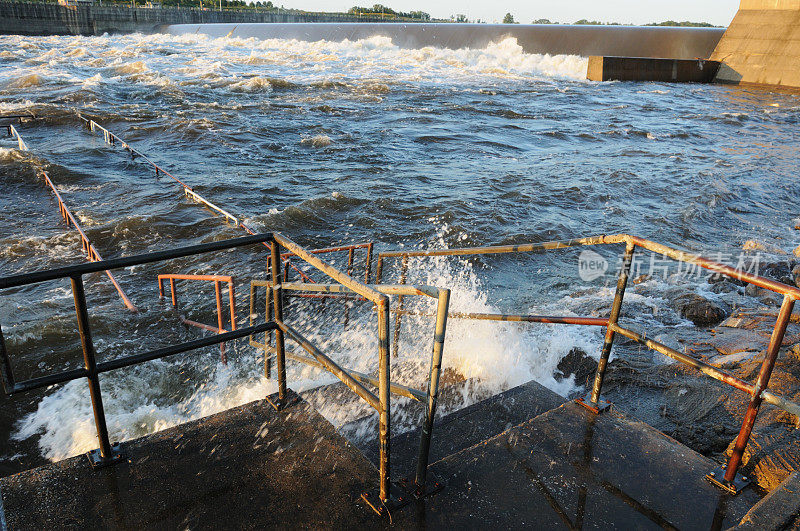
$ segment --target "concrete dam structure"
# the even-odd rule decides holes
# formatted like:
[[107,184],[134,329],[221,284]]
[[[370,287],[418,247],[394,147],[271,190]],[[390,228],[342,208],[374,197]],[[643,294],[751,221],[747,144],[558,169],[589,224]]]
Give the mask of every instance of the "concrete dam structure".
[[732,22],[710,58],[721,62],[721,67],[716,80],[721,83],[763,85],[789,87],[800,87],[800,0],[741,0],[740,8]]
[[382,20],[377,16],[356,16],[337,13],[317,13],[277,10],[263,11],[228,9],[224,10],[180,8],[169,7],[161,8],[132,8],[125,6],[110,6],[86,4],[64,6],[54,3],[0,2],[0,34],[35,35],[101,35],[105,33],[153,33],[162,25],[191,23],[195,24],[246,23],[313,23],[372,22]]
[[269,39],[295,39],[303,41],[336,41],[365,39],[376,35],[388,37],[399,47],[416,49],[429,46],[452,49],[471,48],[483,48],[492,42],[497,42],[505,38],[516,38],[525,53],[578,55],[585,56],[597,55],[692,59],[709,57],[723,34],[724,28],[635,27],[623,26],[521,25],[440,23],[411,23],[266,24],[250,23],[230,24],[186,24],[170,25],[160,29],[164,32],[177,35],[201,33],[214,37],[230,36],[235,37]]

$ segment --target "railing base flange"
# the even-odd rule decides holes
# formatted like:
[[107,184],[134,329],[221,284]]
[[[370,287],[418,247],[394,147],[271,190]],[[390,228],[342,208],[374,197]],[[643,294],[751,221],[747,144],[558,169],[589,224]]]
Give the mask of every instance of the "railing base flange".
[[401,478],[398,482],[400,487],[413,496],[416,500],[431,496],[443,490],[444,484],[439,478],[429,472],[427,472],[425,484],[422,488],[416,484],[416,481],[408,478]]
[[125,461],[125,455],[121,447],[120,443],[111,444],[111,456],[104,459],[101,454],[99,449],[97,449],[87,452],[86,455],[93,469],[99,469]]
[[746,476],[737,473],[733,481],[727,481],[724,477],[727,467],[721,466],[708,473],[705,477],[709,482],[732,494],[737,494],[751,483],[751,479]]
[[587,395],[586,397],[577,398],[575,402],[596,414],[602,413],[607,410],[611,407],[611,403],[601,400],[596,403],[591,401],[591,396]]
[[393,511],[401,508],[409,504],[415,499],[414,495],[391,483],[390,495],[389,499],[385,501],[381,500],[378,489],[373,489],[367,492],[361,493],[361,499],[374,511],[381,516],[389,515]]
[[289,391],[287,395],[283,401],[280,400],[278,391],[266,396],[265,399],[276,411],[280,411],[289,407],[299,401],[299,397],[293,392]]

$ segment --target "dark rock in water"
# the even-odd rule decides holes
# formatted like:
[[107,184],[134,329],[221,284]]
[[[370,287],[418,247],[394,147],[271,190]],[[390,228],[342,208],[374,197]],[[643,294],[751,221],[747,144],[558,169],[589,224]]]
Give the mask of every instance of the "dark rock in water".
[[781,261],[761,265],[754,272],[759,275],[780,282],[791,285],[794,283],[795,279],[792,269],[794,265],[791,261]]
[[736,279],[720,273],[715,273],[710,275],[707,280],[709,284],[731,284],[737,286],[743,287],[747,284],[746,282]]
[[588,385],[589,378],[596,372],[597,366],[597,361],[588,356],[585,351],[575,346],[557,365],[558,372],[555,378],[560,381],[574,375],[577,385]]
[[727,316],[727,312],[719,305],[699,295],[692,293],[683,293],[672,299],[671,303],[674,309],[679,312],[682,316],[690,320],[697,326],[712,326],[719,323]]
[[759,299],[759,301],[768,306],[780,306],[782,299],[782,297],[773,291],[750,284],[748,284],[745,289],[745,294],[752,297]]
[[800,263],[793,268],[792,273],[794,284],[799,287],[800,287]]

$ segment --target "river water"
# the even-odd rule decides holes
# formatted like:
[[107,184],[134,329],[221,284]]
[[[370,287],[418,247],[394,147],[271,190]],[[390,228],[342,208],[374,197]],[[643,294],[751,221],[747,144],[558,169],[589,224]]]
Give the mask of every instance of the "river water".
[[[80,240],[61,223],[52,195],[36,177],[36,165],[45,168],[101,253],[107,258],[244,235],[182,196],[181,188],[80,127],[77,111],[98,121],[205,195],[261,231],[280,231],[309,248],[373,241],[379,250],[535,242],[625,231],[736,264],[744,242],[753,239],[775,254],[796,247],[799,97],[719,86],[586,82],[586,57],[525,54],[512,38],[478,49],[400,49],[384,36],[345,42],[210,38],[203,35],[133,35],[94,37],[0,37],[0,114],[33,112],[44,119],[18,126],[31,152],[19,152],[11,141],[0,141],[0,272],[4,275],[82,262]],[[229,346],[229,365],[221,365],[216,348],[105,374],[101,379],[112,440],[129,439],[259,398],[276,387],[261,376],[260,353],[243,343]],[[610,265],[607,275],[586,282],[578,276],[578,251],[472,259],[412,262],[408,281],[453,288],[453,311],[605,315],[611,302],[618,249],[599,249]],[[565,396],[576,389],[574,381],[555,378],[557,362],[575,345],[596,356],[601,342],[600,329],[451,321],[444,355],[448,381],[468,381],[453,409],[534,378]],[[264,277],[264,251],[254,248],[120,272],[118,278],[141,311],[128,313],[103,275],[85,279],[99,358],[107,359],[199,337],[202,332],[179,324],[178,313],[157,298],[156,272],[232,274],[237,280],[240,326],[245,322],[249,279]],[[2,400],[0,473],[8,473],[97,446],[85,381]],[[18,379],[78,367],[81,359],[68,284],[53,283],[4,293],[0,321]],[[296,325],[346,366],[372,373],[377,357],[374,319],[367,308],[352,304],[349,326],[343,326],[341,306],[297,302]],[[714,299],[704,278],[679,278],[674,269],[651,279],[648,290],[630,293],[627,317],[656,330],[693,326],[669,308],[664,291],[681,281]],[[423,388],[432,332],[428,319],[406,320],[392,378]],[[197,284],[180,298],[188,317],[213,322],[213,291]],[[332,377],[290,363],[290,385],[299,391],[332,382]],[[359,416],[365,410],[322,405],[323,413],[337,425]],[[636,272],[647,273],[656,263],[645,257]],[[387,279],[397,278],[397,265],[387,266]]]

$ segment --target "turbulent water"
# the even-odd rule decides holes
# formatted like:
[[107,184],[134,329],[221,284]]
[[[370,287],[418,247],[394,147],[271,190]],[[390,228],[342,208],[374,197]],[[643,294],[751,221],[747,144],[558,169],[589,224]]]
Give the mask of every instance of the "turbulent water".
[[[45,168],[103,256],[109,258],[244,234],[183,197],[180,187],[80,127],[77,111],[94,118],[215,202],[264,231],[280,231],[310,248],[374,240],[377,250],[535,242],[604,233],[630,232],[678,247],[721,257],[734,264],[745,240],[757,240],[776,252],[796,246],[798,128],[800,105],[798,97],[714,86],[586,82],[586,58],[525,54],[513,39],[470,50],[400,49],[385,37],[343,42],[209,38],[205,36],[132,35],[108,37],[0,37],[0,113],[34,112],[44,119],[18,126],[31,151],[21,153],[11,141],[1,142],[0,272],[4,275],[82,262],[80,240],[61,223],[52,195],[37,177],[37,164]],[[261,376],[260,353],[243,343],[229,346],[229,365],[221,365],[216,348],[105,374],[101,380],[112,439],[132,438],[262,397],[275,387]],[[587,282],[578,278],[578,251],[412,262],[408,281],[453,288],[453,311],[606,314],[613,292],[616,249],[600,249],[611,262],[606,276]],[[601,336],[597,329],[504,323],[468,323],[452,319],[445,349],[446,381],[468,381],[453,408],[534,378],[564,395],[574,390],[574,381],[555,378],[557,362],[575,345],[596,356]],[[245,323],[249,279],[264,277],[264,249],[251,248],[118,272],[118,277],[141,312],[128,314],[103,275],[86,278],[95,342],[101,360],[200,337],[201,331],[180,325],[177,312],[158,300],[155,275],[160,272],[233,274],[237,280],[240,325]],[[92,449],[96,441],[86,383],[78,382],[2,400],[0,473]],[[3,293],[1,324],[19,379],[80,366],[81,358],[68,284],[52,283]],[[368,308],[353,303],[346,328],[341,305],[293,302],[292,321],[345,365],[369,373],[376,368],[375,321]],[[691,326],[667,306],[663,292],[675,282],[692,282],[708,297],[718,297],[702,279],[676,280],[676,275],[651,279],[646,290],[629,293],[629,317],[655,330]],[[392,379],[424,388],[432,331],[429,318],[406,319]],[[182,286],[181,304],[188,317],[213,323],[213,289]],[[299,391],[334,381],[330,376],[290,363],[290,385]],[[328,404],[321,409],[337,425],[356,418],[365,410]],[[387,264],[387,279],[397,279],[397,264]],[[636,271],[647,273],[650,257]]]

